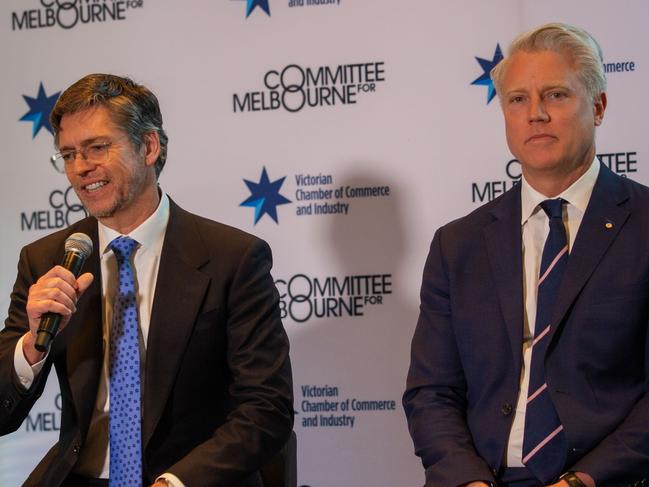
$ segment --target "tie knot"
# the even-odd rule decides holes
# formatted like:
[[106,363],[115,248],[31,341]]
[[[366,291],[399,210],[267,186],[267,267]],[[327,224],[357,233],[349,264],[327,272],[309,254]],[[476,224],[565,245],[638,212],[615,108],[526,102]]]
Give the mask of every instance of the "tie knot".
[[543,209],[549,218],[562,218],[562,208],[565,200],[560,198],[556,199],[551,199],[545,200],[540,203],[541,208]]
[[115,254],[118,262],[122,262],[129,259],[133,251],[137,245],[137,241],[129,237],[124,236],[120,236],[111,241],[108,246]]

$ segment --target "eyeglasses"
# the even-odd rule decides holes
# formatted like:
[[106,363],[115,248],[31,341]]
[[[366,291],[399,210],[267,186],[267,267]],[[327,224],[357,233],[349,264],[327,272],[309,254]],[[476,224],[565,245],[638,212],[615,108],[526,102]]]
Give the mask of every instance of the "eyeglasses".
[[59,152],[51,156],[50,161],[56,170],[61,173],[65,173],[66,167],[72,164],[76,159],[77,155],[81,156],[83,160],[93,164],[105,164],[108,160],[109,149],[113,142],[103,142],[101,143],[94,143],[87,146],[86,148],[77,150],[73,149]]

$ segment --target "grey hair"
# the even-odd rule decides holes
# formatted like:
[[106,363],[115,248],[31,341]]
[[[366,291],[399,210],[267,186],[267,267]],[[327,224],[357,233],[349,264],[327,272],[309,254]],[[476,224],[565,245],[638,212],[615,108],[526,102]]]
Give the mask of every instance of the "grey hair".
[[491,78],[498,94],[500,94],[509,59],[518,51],[535,52],[547,50],[569,55],[578,72],[578,76],[589,95],[594,99],[606,90],[606,82],[602,49],[594,38],[586,31],[578,27],[562,23],[548,23],[521,34],[513,40],[508,49],[508,56],[495,66],[491,72]]
[[157,98],[149,89],[128,78],[109,74],[90,74],[79,80],[65,90],[58,100],[50,115],[50,121],[54,131],[55,143],[58,147],[58,139],[61,120],[64,115],[97,106],[106,107],[109,111],[112,121],[125,130],[134,146],[139,149],[143,142],[144,133],[157,132],[160,140],[160,154],[155,163],[155,172],[157,178],[166,163],[168,138],[162,126],[162,117]]

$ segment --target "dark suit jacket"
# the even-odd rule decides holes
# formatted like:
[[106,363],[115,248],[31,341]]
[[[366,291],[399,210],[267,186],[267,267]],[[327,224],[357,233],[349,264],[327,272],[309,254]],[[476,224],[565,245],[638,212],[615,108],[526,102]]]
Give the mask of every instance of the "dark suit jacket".
[[[436,232],[423,273],[420,315],[413,340],[411,363],[403,402],[416,451],[426,470],[426,486],[455,486],[475,479],[492,480],[501,466],[519,390],[524,312],[523,293],[520,186],[515,187],[504,195]],[[546,357],[547,383],[566,435],[569,449],[564,469],[588,472],[600,487],[627,485],[649,474],[649,336],[649,188],[617,176],[603,165],[573,246],[554,311],[553,333]]]
[[[149,331],[143,389],[143,467],[148,482],[167,470],[176,475],[188,486],[259,486],[257,470],[280,449],[292,430],[293,412],[289,344],[279,316],[278,295],[270,274],[272,260],[268,244],[242,231],[190,214],[171,202],[170,217],[163,245]],[[18,428],[41,393],[53,364],[59,377],[62,400],[60,439],[30,476],[25,485],[58,486],[74,466],[85,440],[95,402],[103,357],[102,344],[101,289],[96,219],[89,218],[24,247],[21,253],[9,314],[0,336],[0,434],[6,434]],[[16,382],[12,355],[17,341],[28,328],[25,306],[29,286],[61,259],[65,237],[74,232],[84,232],[92,238],[96,248],[83,269],[96,275],[93,284],[79,301],[78,309],[67,327],[54,341],[46,365],[27,393]]]

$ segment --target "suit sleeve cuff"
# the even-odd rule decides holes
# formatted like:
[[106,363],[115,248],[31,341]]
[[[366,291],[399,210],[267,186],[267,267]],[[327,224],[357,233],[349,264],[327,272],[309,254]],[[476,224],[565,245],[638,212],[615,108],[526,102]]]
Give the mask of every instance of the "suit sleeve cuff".
[[27,390],[30,388],[35,378],[40,372],[47,357],[47,355],[40,361],[32,365],[31,366],[23,354],[23,344],[24,336],[18,340],[14,353],[14,366],[16,374],[21,385]]
[[185,484],[176,476],[175,475],[168,472],[165,472],[156,479],[156,481],[161,480],[167,481],[166,482],[169,487],[185,487]]

